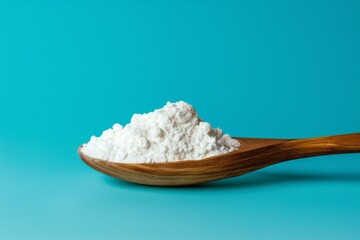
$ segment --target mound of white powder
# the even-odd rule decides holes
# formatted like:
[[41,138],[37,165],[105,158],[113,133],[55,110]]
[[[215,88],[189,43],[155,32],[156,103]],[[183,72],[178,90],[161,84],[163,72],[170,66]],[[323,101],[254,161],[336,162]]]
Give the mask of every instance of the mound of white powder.
[[114,124],[112,128],[104,131],[100,137],[92,136],[89,142],[83,145],[82,153],[91,157],[106,160],[113,162],[131,163],[172,162],[182,160],[197,160],[220,154],[228,153],[235,150],[240,147],[240,143],[236,140],[231,138],[228,134],[223,134],[222,130],[218,128],[212,128],[210,124],[199,119],[197,113],[191,105],[182,101],[174,103],[168,103],[162,108],[146,114],[134,114],[130,123],[122,127],[119,123]]

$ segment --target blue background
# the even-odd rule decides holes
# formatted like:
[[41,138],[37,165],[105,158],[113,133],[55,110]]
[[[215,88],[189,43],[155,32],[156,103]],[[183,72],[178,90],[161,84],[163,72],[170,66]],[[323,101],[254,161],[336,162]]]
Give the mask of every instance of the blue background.
[[134,185],[102,175],[85,165],[77,156],[77,147],[116,122],[126,125],[134,112],[141,113],[162,107],[168,101],[184,100],[194,105],[202,118],[234,136],[281,138],[300,138],[356,132],[360,132],[360,2],[348,0],[340,1],[233,1],[227,0],[137,1],[81,1],[75,0],[53,1],[6,1],[0,0],[0,239],[226,239],[360,239],[360,155],[355,154],[309,158],[276,165],[245,176],[194,187],[180,188],[159,188]]

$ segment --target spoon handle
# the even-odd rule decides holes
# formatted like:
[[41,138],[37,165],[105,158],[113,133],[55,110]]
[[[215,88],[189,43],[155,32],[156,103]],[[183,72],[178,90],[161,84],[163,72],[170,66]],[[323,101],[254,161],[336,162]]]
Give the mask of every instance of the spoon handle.
[[360,133],[355,133],[351,134],[347,134],[323,137],[312,138],[293,140],[288,141],[283,144],[281,148],[284,150],[290,150],[285,152],[289,154],[288,158],[291,159],[303,158],[307,157],[333,154],[352,153],[360,152]]

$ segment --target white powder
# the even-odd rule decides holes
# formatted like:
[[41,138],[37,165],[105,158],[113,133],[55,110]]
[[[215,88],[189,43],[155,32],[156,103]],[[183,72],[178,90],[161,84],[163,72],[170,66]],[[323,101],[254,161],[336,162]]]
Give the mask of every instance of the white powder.
[[231,138],[228,134],[223,134],[222,130],[211,128],[210,124],[199,119],[197,113],[191,105],[182,101],[174,103],[169,102],[162,108],[146,114],[134,114],[130,123],[123,127],[119,123],[114,124],[112,128],[104,131],[100,137],[92,136],[89,142],[83,145],[82,152],[91,157],[106,160],[113,162],[134,163],[169,162],[184,160],[197,160],[216,155],[230,152],[235,150],[240,147],[240,143],[236,140]]

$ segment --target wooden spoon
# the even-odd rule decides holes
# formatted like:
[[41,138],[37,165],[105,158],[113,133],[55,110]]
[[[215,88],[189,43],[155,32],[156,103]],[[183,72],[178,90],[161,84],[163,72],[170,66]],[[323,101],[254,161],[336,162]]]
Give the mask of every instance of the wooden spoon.
[[105,174],[127,181],[140,184],[159,186],[180,186],[198,184],[241,175],[275,164],[286,161],[301,158],[323,155],[360,152],[360,133],[324,137],[303,139],[270,139],[248,138],[235,138],[241,143],[241,147],[237,150],[230,153],[207,158],[202,160],[191,160],[163,163],[143,163],[139,164],[121,163],[116,163],[90,157],[81,152],[82,146],[78,147],[78,152],[82,160],[91,167]]

